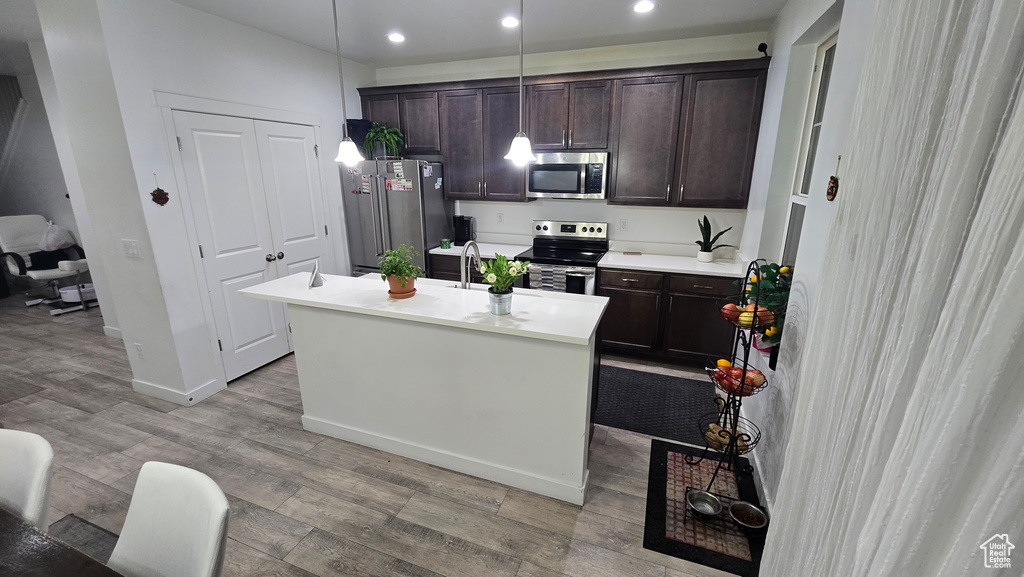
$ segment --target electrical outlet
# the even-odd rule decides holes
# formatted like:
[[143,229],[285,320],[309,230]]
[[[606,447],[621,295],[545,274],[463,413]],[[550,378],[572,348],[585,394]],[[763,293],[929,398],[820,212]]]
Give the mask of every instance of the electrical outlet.
[[143,359],[144,357],[143,347],[141,343],[136,342],[134,345],[138,358]]
[[126,257],[132,259],[141,259],[142,257],[138,240],[121,239],[123,250]]
[[619,231],[624,232],[628,231],[628,219],[620,219],[619,224]]
[[497,213],[497,222],[500,226],[500,224],[504,224],[504,214],[502,213]]

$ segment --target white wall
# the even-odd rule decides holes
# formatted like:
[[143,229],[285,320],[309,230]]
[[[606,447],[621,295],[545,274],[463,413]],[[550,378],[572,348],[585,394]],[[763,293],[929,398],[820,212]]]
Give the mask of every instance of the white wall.
[[69,192],[65,184],[38,81],[35,74],[18,75],[18,80],[26,106],[24,119],[11,135],[8,145],[10,156],[0,174],[0,216],[27,214],[40,214],[72,232],[77,240],[81,240],[70,201],[65,195]]
[[[794,67],[812,67],[814,47],[829,36],[839,20],[839,36],[802,232],[800,248],[794,269],[794,280],[777,371],[770,376],[771,387],[744,403],[744,414],[761,427],[762,439],[753,455],[768,506],[772,505],[784,465],[784,456],[792,421],[792,414],[805,339],[805,328],[812,314],[834,206],[825,200],[825,187],[836,166],[836,159],[845,146],[860,78],[861,67],[874,24],[875,0],[847,2],[824,0],[790,0],[771,29],[775,52],[769,77],[769,88],[779,99],[774,105],[780,116],[791,124],[798,116],[802,119],[810,88],[808,72]],[[781,231],[769,231],[768,227],[783,226],[784,208],[791,194],[796,158],[793,147],[799,145],[800,131],[795,125],[778,130],[775,157],[770,165],[762,168],[763,196],[771,207],[759,221],[766,229],[756,231],[758,240],[766,241],[755,248],[761,256],[773,260],[778,258],[782,242]],[[752,229],[754,218],[751,210],[744,239],[755,238]],[[783,59],[779,54],[788,48],[790,53]]]
[[[748,33],[564,51],[530,54],[528,45],[524,60],[524,74],[531,75],[677,64],[686,63],[754,58],[761,56],[757,49],[758,44],[766,40],[766,32]],[[376,75],[378,86],[518,76],[518,56],[508,56],[423,65],[377,68]]]

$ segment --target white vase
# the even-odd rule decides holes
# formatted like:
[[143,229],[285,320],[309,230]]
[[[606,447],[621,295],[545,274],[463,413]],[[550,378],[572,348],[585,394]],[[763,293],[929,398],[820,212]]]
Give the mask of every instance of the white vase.
[[697,258],[698,262],[709,263],[713,261],[713,252],[709,251],[698,251]]

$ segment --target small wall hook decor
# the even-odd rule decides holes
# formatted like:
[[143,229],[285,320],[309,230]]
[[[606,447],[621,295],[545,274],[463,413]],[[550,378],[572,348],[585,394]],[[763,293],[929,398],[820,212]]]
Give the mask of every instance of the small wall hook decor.
[[159,187],[157,179],[156,173],[153,173],[156,188],[150,193],[152,198],[153,202],[161,206],[166,205],[169,200],[169,195],[166,191]]
[[761,43],[758,45],[757,50],[764,54],[764,58],[769,56],[767,52],[768,47],[767,43]]
[[827,201],[834,201],[839,191],[839,183],[838,172],[841,159],[841,154],[837,160],[837,167],[834,175],[830,176],[826,194]]

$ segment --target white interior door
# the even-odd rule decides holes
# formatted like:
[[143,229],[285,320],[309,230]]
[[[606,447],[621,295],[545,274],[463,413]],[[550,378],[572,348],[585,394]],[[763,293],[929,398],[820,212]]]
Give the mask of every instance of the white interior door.
[[248,119],[174,111],[173,116],[194,219],[203,254],[203,264],[226,376],[229,381],[290,352],[284,304],[238,296],[237,290],[277,278],[275,262],[267,259],[276,254],[272,235],[254,122]]
[[322,257],[322,264],[329,262],[319,168],[315,150],[315,135],[313,127],[308,126],[256,120],[255,127],[271,231],[274,242],[277,272],[279,276],[287,276],[301,271],[310,272],[316,260]]

